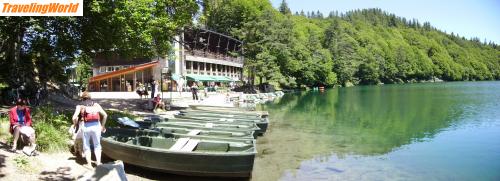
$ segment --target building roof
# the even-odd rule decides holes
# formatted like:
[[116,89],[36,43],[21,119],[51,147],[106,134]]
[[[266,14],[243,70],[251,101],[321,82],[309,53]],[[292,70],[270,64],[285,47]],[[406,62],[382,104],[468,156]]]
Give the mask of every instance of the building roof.
[[92,77],[89,79],[89,83],[90,83],[101,80],[107,79],[113,77],[130,73],[142,70],[155,66],[159,64],[159,61],[153,61],[155,62],[151,62],[143,64],[142,64],[124,69],[119,70],[102,74]]
[[93,58],[93,63],[94,67],[105,66],[129,65],[133,65],[144,64],[150,62],[152,62],[152,60],[153,59],[144,57],[138,58],[127,58],[119,55],[115,53],[108,53],[110,54],[104,53],[98,53],[94,59]]

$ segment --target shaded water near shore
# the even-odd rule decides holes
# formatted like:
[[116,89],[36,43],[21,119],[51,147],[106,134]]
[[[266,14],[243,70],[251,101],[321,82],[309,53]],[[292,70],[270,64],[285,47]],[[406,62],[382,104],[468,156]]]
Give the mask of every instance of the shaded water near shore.
[[252,180],[500,180],[500,82],[456,82],[450,83],[368,86],[332,89],[322,92],[304,92],[286,95],[279,100],[257,107],[261,110],[269,110],[271,123],[267,133],[258,139],[258,154],[255,163]]

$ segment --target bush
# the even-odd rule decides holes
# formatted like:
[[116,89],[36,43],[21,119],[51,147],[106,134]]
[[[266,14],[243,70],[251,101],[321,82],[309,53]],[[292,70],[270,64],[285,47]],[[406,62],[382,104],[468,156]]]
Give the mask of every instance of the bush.
[[1,116],[0,119],[0,140],[4,142],[8,142],[8,141],[11,136],[10,132],[9,134],[10,124],[8,116]]
[[36,132],[37,138],[37,149],[43,152],[58,151],[67,148],[66,144],[69,138],[69,134],[67,131],[69,127],[72,123],[71,118],[71,112],[60,112],[56,111],[50,106],[42,106],[33,111],[32,116],[33,122],[33,126]]
[[43,122],[35,124],[35,128],[37,135],[37,149],[41,151],[55,151],[62,150],[66,148],[67,148],[66,143],[66,142],[68,138],[68,134],[67,132],[68,128],[61,130],[55,128],[54,126],[44,122]]

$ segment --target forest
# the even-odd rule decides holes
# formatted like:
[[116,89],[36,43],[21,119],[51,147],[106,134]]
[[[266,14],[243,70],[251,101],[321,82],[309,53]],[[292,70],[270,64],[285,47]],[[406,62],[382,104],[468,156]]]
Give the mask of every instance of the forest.
[[444,32],[435,28],[428,22],[422,23],[415,19],[405,19],[379,9],[370,9],[354,10],[343,13],[332,11],[327,16],[319,12],[292,12],[283,0],[278,9],[273,8],[268,0],[242,0],[238,1],[222,0],[214,0],[205,2],[200,23],[211,29],[232,35],[245,41],[245,63],[247,74],[251,80],[257,83],[266,82],[275,82],[284,87],[311,86],[348,86],[360,84],[405,83],[441,80],[452,81],[500,80],[500,47],[494,42],[482,41],[478,38],[467,39],[457,34]]
[[405,19],[379,9],[363,9],[340,13],[334,10],[327,15],[318,12],[292,12],[288,7],[286,1],[282,2],[279,8],[273,8],[269,0],[146,0],[124,1],[84,1],[84,17],[0,17],[0,87],[10,87],[15,88],[25,84],[30,90],[49,82],[68,82],[67,67],[76,67],[78,83],[85,85],[91,73],[91,59],[96,53],[111,52],[127,57],[154,57],[167,55],[170,50],[173,37],[181,31],[183,27],[197,26],[227,34],[244,41],[244,50],[245,61],[244,74],[252,84],[269,83],[276,84],[283,88],[292,88],[308,86],[349,86],[361,84],[400,83],[421,82],[439,80],[449,81],[474,80],[500,80],[500,47],[494,42],[482,41],[478,38],[466,38],[452,32],[448,33],[437,29],[427,22],[422,23],[415,19]]

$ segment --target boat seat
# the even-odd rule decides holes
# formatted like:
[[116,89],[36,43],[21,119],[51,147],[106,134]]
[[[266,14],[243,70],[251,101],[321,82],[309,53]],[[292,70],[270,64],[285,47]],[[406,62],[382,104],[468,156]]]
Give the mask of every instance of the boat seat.
[[199,143],[196,149],[197,151],[206,152],[227,152],[229,149],[229,143],[219,143],[201,142],[203,143]]
[[205,126],[207,128],[213,128],[214,124],[212,123],[206,123]]
[[200,141],[201,140],[195,139],[190,139],[186,144],[184,147],[182,147],[181,151],[189,152],[193,151]]
[[200,130],[192,130],[188,133],[186,134],[190,135],[197,135],[202,131]]
[[162,135],[171,134],[175,132],[174,130],[166,128],[160,128],[160,132]]
[[226,122],[230,122],[230,123],[234,122],[234,119],[226,118],[220,118],[219,121]]
[[176,151],[182,150],[180,149],[183,148],[190,139],[191,138],[181,138],[177,140],[175,144],[171,147],[170,148],[169,150]]
[[171,142],[167,142],[164,138],[154,138],[153,136],[151,143],[151,147],[156,148],[169,149],[172,145],[173,144],[168,144]]

